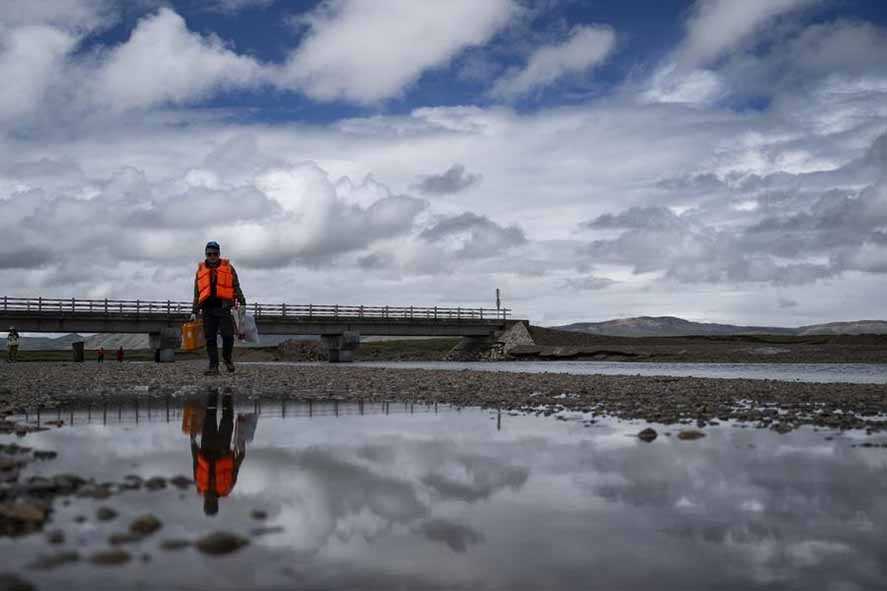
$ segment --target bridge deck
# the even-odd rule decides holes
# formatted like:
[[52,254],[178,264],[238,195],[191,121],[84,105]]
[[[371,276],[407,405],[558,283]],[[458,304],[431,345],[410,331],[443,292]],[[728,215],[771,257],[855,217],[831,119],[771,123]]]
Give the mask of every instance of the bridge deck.
[[[247,311],[255,316],[260,333],[286,335],[340,334],[345,331],[356,331],[363,335],[408,336],[484,336],[513,323],[509,309],[495,309],[452,307],[301,305],[252,303],[247,306]],[[22,332],[150,333],[166,328],[180,327],[190,316],[191,302],[126,300],[97,300],[26,298],[4,298],[0,302],[0,329],[12,325]]]

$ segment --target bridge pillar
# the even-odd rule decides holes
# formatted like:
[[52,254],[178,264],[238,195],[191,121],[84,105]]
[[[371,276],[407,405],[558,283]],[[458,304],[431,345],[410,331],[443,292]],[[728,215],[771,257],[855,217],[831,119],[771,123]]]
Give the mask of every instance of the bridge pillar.
[[328,359],[330,363],[353,362],[353,351],[358,348],[360,340],[360,334],[354,331],[346,331],[340,334],[321,335],[322,340],[328,353]]
[[150,348],[155,351],[155,360],[161,362],[174,362],[175,358],[175,350],[179,348],[181,344],[181,334],[179,328],[165,328],[160,330],[162,331],[149,333],[149,338]]

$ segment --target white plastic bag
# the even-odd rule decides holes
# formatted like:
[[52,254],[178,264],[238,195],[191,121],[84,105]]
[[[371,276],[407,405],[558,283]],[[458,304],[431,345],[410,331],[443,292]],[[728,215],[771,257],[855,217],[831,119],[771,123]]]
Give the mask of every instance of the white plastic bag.
[[253,441],[257,425],[258,415],[254,413],[249,413],[245,414],[238,414],[236,420],[235,437],[235,445],[241,449],[245,449],[245,444]]
[[252,343],[257,344],[261,341],[260,340],[258,331],[254,316],[248,314],[244,314],[241,322],[238,328],[238,334],[241,340]]
[[242,332],[241,328],[243,321],[246,312],[244,307],[239,305],[234,307],[231,311],[231,315],[234,321],[235,333],[240,338],[239,336]]

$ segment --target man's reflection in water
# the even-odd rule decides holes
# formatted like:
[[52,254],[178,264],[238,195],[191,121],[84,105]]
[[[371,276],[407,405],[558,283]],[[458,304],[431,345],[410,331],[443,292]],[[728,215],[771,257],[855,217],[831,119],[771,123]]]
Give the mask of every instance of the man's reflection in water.
[[[190,435],[194,478],[198,492],[204,496],[204,511],[206,515],[214,515],[218,513],[218,499],[229,495],[235,486],[240,467],[245,457],[247,437],[240,432],[235,439],[233,399],[230,389],[226,389],[222,396],[222,413],[221,420],[217,425],[217,414],[219,395],[218,389],[209,389],[203,408],[196,405],[190,405],[193,418],[188,421]],[[199,445],[196,438],[199,431],[200,439]]]

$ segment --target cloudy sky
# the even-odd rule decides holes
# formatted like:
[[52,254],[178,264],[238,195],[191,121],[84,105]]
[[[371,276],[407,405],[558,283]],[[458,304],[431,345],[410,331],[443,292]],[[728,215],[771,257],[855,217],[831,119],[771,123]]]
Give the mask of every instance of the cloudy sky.
[[572,0],[183,0],[179,1],[5,0],[0,7],[0,290],[10,296],[190,299],[194,268],[208,239],[217,240],[237,267],[249,302],[492,306],[497,286],[515,312],[542,324],[642,315],[676,315],[695,320],[790,325],[887,316],[882,310],[887,279],[887,7],[878,0],[612,1]]

